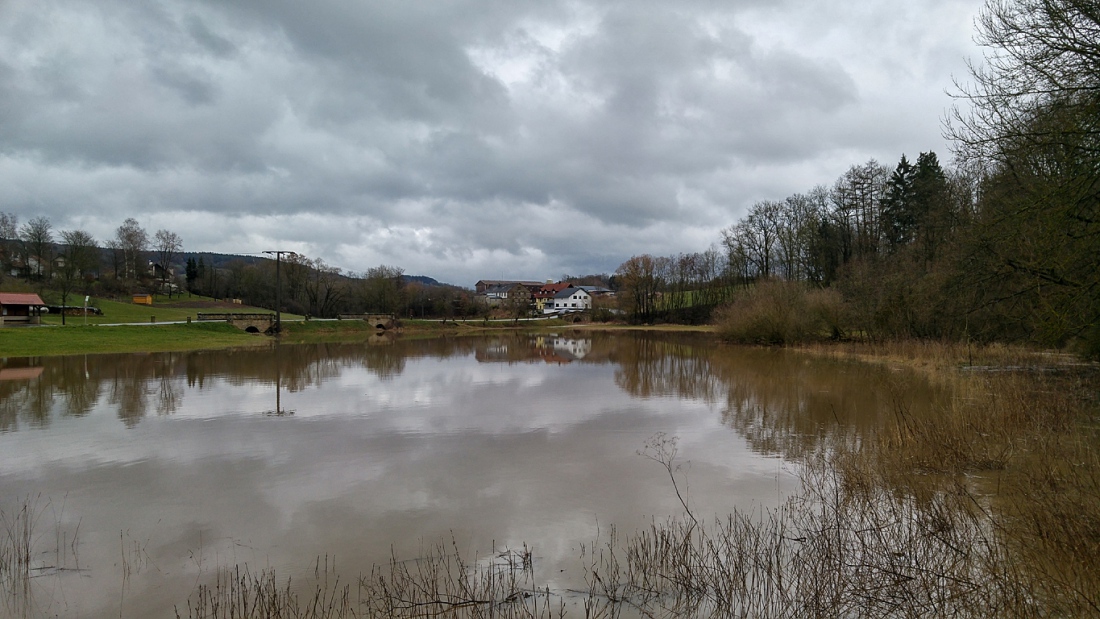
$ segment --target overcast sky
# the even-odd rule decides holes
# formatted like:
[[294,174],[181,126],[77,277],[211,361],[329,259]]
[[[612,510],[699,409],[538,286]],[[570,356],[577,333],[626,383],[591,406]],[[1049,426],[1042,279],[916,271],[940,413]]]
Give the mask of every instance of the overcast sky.
[[0,211],[16,213],[21,222],[45,214],[57,229],[84,228],[103,242],[129,216],[151,232],[167,227],[182,236],[186,250],[244,253],[273,249],[295,250],[355,273],[383,263],[467,287],[482,278],[543,279],[613,270],[630,255],[703,251],[756,200],[777,199],[833,181],[851,165],[874,158],[893,167],[901,155],[933,150],[951,161],[941,130],[952,77],[966,77],[966,59],[981,57],[971,38],[980,0],[928,0],[906,3],[882,0],[575,1],[539,0],[160,0],[0,0]]

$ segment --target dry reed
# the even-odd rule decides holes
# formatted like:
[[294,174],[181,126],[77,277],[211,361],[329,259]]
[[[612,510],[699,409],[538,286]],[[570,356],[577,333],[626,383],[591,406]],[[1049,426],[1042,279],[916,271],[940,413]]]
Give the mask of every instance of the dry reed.
[[[0,507],[0,601],[7,612],[12,616],[29,616],[34,606],[33,577],[55,575],[68,571],[80,571],[78,550],[79,542],[79,522],[72,531],[63,525],[64,513],[64,503],[59,508],[40,496],[32,497],[27,496],[8,512]],[[52,516],[49,529],[44,531],[42,527],[43,521],[47,516]],[[52,535],[53,549],[48,547]]]
[[30,598],[30,590],[34,536],[34,528],[39,513],[28,499],[9,514],[0,508],[0,587],[5,606],[10,612],[25,609]]
[[[214,585],[200,585],[196,594],[187,604],[187,617],[198,619],[340,619],[356,617],[350,596],[351,590],[349,585],[341,584],[335,575],[332,585],[328,583],[329,569],[325,570],[323,580],[315,585],[311,594],[302,596],[294,589],[290,578],[283,585],[277,577],[275,570],[263,570],[256,574],[251,573],[247,567],[236,566],[230,570],[220,570]],[[177,619],[183,616],[178,608],[176,614]]]
[[417,560],[402,561],[393,556],[386,566],[376,566],[369,575],[362,576],[353,584],[340,584],[333,565],[315,570],[314,585],[295,590],[289,578],[281,585],[273,570],[264,570],[255,575],[240,566],[220,572],[216,585],[201,585],[193,599],[188,601],[186,616],[177,608],[176,618],[203,619],[237,618],[242,619],[332,619],[414,617],[492,618],[561,618],[566,612],[559,597],[544,589],[535,589],[532,554],[526,547],[520,552],[507,551],[471,564],[465,561],[452,541],[450,548],[440,542]]

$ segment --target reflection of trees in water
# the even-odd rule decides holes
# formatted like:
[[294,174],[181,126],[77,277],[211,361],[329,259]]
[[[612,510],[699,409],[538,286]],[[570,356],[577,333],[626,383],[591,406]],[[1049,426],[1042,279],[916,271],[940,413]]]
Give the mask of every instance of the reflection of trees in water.
[[147,380],[151,372],[152,366],[150,362],[152,355],[118,355],[110,365],[109,378],[108,403],[117,407],[117,416],[128,427],[134,427],[146,413],[148,395]]
[[157,392],[156,409],[158,414],[163,415],[173,414],[178,410],[182,397],[182,384],[184,380],[180,373],[180,368],[186,368],[185,353],[170,353],[163,355],[158,355],[155,360],[154,369],[158,386]]
[[617,384],[630,394],[645,397],[661,395],[689,397],[711,402],[726,401],[722,413],[722,422],[736,430],[758,452],[796,458],[838,430],[853,431],[860,435],[892,418],[900,405],[905,407],[907,413],[923,414],[949,398],[946,388],[936,387],[910,373],[896,373],[881,366],[816,359],[807,355],[780,350],[717,347],[703,344],[642,336],[620,342],[615,354]]
[[[573,363],[616,363],[615,382],[626,392],[639,397],[672,396],[721,403],[723,422],[743,435],[755,450],[794,457],[840,427],[860,431],[892,418],[899,402],[918,413],[944,398],[946,389],[936,389],[908,374],[894,373],[883,367],[818,359],[786,351],[719,347],[704,338],[681,334],[585,334],[586,355]],[[347,368],[363,368],[384,380],[401,375],[410,359],[465,356],[496,363],[543,363],[554,344],[546,336],[510,333],[491,336],[400,340],[383,345],[340,343],[276,346],[271,348],[174,353],[103,355],[14,360],[2,367],[42,366],[41,376],[30,380],[0,381],[0,431],[15,429],[19,423],[47,425],[52,409],[80,416],[95,408],[104,393],[122,421],[132,427],[152,408],[159,414],[171,414],[182,406],[188,388],[206,389],[213,381],[237,385],[265,384],[295,393],[336,378]]]
[[65,404],[63,411],[65,415],[82,416],[90,412],[98,401],[102,392],[102,382],[97,380],[90,380],[91,372],[88,355],[77,357],[61,357],[61,362],[52,368],[61,375],[55,382],[59,391],[64,394]]
[[908,413],[927,414],[950,396],[945,388],[932,386],[927,380],[912,373],[895,374],[889,368],[853,362],[842,362],[814,359],[802,354],[772,350],[772,359],[734,360],[728,390],[727,408],[723,412],[723,421],[742,434],[754,449],[766,453],[778,453],[793,458],[819,446],[823,438],[842,432],[853,432],[860,438],[893,418],[899,406],[904,406]]
[[25,418],[25,414],[30,408],[31,393],[34,383],[41,382],[40,378],[0,381],[0,431],[11,431],[18,428],[20,420],[33,421]]
[[400,375],[404,371],[407,357],[403,350],[394,346],[370,348],[371,353],[365,356],[362,364],[368,371],[382,379],[390,379]]
[[165,415],[175,413],[179,406],[182,395],[179,389],[177,388],[173,379],[167,375],[162,375],[159,381],[159,385],[157,401],[157,410],[158,414]]
[[46,359],[30,358],[16,359],[0,364],[0,369],[9,376],[0,381],[0,430],[14,430],[20,422],[38,426],[49,425],[54,408],[60,408],[63,414],[80,416],[88,413],[99,399],[101,389],[99,381],[90,381],[86,375],[86,356],[69,356]]
[[55,389],[50,382],[40,377],[37,379],[30,381],[25,392],[25,397],[22,403],[23,410],[20,418],[25,422],[37,427],[43,427],[49,425],[50,415],[53,405]]
[[716,402],[721,390],[721,380],[712,369],[714,358],[713,346],[701,346],[698,341],[675,341],[651,338],[641,334],[634,334],[620,340],[614,352],[614,360],[618,365],[615,375],[616,384],[626,392],[638,397],[673,396],[696,398],[711,403]]

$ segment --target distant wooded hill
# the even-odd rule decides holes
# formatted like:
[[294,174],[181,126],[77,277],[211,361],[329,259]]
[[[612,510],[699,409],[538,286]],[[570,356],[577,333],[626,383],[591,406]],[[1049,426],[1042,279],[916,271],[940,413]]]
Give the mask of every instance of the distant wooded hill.
[[[174,266],[178,267],[178,273],[182,273],[182,270],[188,259],[193,258],[196,262],[201,258],[206,266],[212,266],[219,269],[229,268],[232,263],[236,261],[246,264],[261,264],[269,261],[273,263],[274,259],[264,255],[241,255],[210,252],[183,252]],[[460,287],[441,282],[431,277],[422,275],[412,275],[404,274],[403,279],[406,283],[413,282],[426,286],[449,286]]]

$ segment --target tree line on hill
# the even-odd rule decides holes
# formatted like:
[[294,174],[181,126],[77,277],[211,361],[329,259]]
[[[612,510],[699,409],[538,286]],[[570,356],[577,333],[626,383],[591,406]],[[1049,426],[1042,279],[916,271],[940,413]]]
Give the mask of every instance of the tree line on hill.
[[185,271],[187,289],[203,296],[241,299],[245,304],[274,309],[279,298],[281,311],[320,317],[334,317],[340,314],[381,313],[407,317],[467,318],[485,314],[488,309],[476,302],[471,291],[455,286],[441,284],[430,278],[406,276],[400,267],[381,265],[362,272],[347,271],[301,254],[283,254],[279,261],[265,258],[247,259],[237,256],[227,256],[215,263],[209,254],[188,255]]
[[[407,278],[401,268],[382,265],[361,273],[345,272],[322,261],[294,253],[286,254],[279,262],[267,258],[184,252],[182,239],[172,231],[161,229],[151,236],[134,218],[128,218],[102,246],[84,229],[56,231],[48,218],[39,216],[21,224],[14,213],[0,213],[0,279],[14,279],[17,287],[35,289],[47,300],[66,307],[74,295],[125,297],[135,293],[196,294],[221,299],[238,299],[248,305],[275,309],[277,297],[282,311],[329,318],[342,313],[389,313],[405,316],[469,317],[484,314],[488,309],[476,303],[471,292],[423,277]],[[3,287],[12,289],[10,280]]]
[[[754,303],[750,289],[789,289],[770,304],[783,303],[829,315],[827,332],[878,338],[909,337],[1031,341],[1048,345],[1081,344],[1091,354],[1100,357],[1100,70],[1100,5],[1094,0],[989,0],[977,22],[977,40],[988,49],[983,64],[971,67],[971,82],[956,85],[959,102],[945,126],[953,142],[955,165],[945,169],[934,152],[920,153],[914,162],[904,155],[892,169],[873,160],[853,166],[830,186],[819,186],[781,200],[757,202],[705,253],[664,257],[632,256],[615,273],[635,320],[653,320],[671,312],[664,299],[688,300],[678,289],[686,285],[705,290],[711,308],[724,304],[763,311],[768,303]],[[815,289],[829,291],[831,300],[824,308],[791,302],[790,289],[807,295]]]

